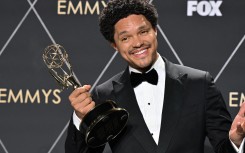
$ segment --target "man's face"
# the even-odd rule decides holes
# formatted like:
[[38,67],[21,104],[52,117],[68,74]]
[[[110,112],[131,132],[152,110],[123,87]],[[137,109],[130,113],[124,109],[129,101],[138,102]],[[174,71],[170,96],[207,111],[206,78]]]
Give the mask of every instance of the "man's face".
[[156,60],[158,55],[156,51],[157,47],[157,33],[156,29],[154,29],[149,21],[142,15],[131,15],[127,17],[120,20],[115,24],[114,29],[115,29],[114,38],[115,43],[112,43],[112,45],[121,55],[128,63],[131,66],[136,69],[143,72],[148,70],[154,63]]

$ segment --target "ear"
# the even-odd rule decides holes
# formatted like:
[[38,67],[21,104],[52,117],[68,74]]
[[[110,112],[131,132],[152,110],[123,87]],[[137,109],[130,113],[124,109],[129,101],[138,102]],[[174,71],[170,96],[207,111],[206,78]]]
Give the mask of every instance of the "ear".
[[118,50],[118,49],[115,43],[116,42],[111,42],[111,47],[113,47],[117,52]]
[[154,28],[155,34],[157,37],[157,28],[156,27]]

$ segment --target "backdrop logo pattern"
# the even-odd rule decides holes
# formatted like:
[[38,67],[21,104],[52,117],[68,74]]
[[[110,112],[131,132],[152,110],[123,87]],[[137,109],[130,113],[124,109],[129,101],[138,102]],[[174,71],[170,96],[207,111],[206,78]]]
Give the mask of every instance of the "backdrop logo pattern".
[[235,91],[237,92],[229,92],[229,106],[232,107],[240,107],[245,100],[245,97],[243,92],[239,92]]
[[220,1],[199,1],[201,2],[195,1],[187,1],[187,16],[193,16],[193,14],[195,11],[198,15],[203,16],[222,16],[222,14],[220,10],[220,7],[223,2],[224,1],[218,0]]
[[98,0],[94,2],[90,0],[85,1],[81,1],[81,0],[77,2],[74,2],[70,0],[69,1],[65,0],[58,0],[57,7],[57,14],[60,15],[69,15],[73,14],[86,15],[91,15],[95,14],[99,15],[101,11],[105,6],[106,8],[106,2],[102,0]]
[[[54,89],[50,90],[53,84],[55,89],[57,85],[47,72],[41,59],[41,55],[45,47],[51,43],[59,42],[71,51],[72,60],[74,64],[76,71],[85,83],[93,84],[93,89],[100,80],[104,81],[110,76],[116,73],[125,67],[117,57],[117,52],[112,52],[109,46],[104,40],[98,30],[97,5],[99,5],[99,13],[104,6],[101,1],[95,1],[89,0],[90,10],[87,3],[87,17],[80,18],[80,16],[66,17],[68,10],[70,6],[70,14],[85,15],[86,1],[81,1],[81,5],[78,0],[73,0],[72,5],[67,1],[61,0],[60,8],[60,12],[66,12],[57,16],[58,9],[58,5],[57,1],[43,0],[32,0],[20,1],[16,0],[14,1],[2,1],[0,6],[1,12],[0,17],[2,21],[0,31],[1,35],[0,44],[2,48],[0,48],[0,77],[1,101],[5,103],[19,103],[23,100],[23,106],[26,98],[29,103],[38,104],[37,90],[40,96],[40,103],[45,105],[24,105],[27,107],[20,107],[17,105],[1,105],[0,110],[0,120],[4,123],[0,127],[0,152],[9,153],[20,152],[31,153],[35,152],[44,153],[64,153],[64,142],[70,117],[73,111],[67,99],[69,92],[57,93],[57,97],[54,96]],[[244,98],[244,87],[241,83],[244,79],[244,49],[245,33],[244,11],[245,1],[225,1],[226,5],[221,5],[222,1],[211,4],[211,1],[207,1],[209,4],[200,1],[195,4],[189,4],[190,10],[193,16],[202,16],[198,13],[208,12],[207,18],[212,11],[215,17],[219,14],[227,14],[221,18],[212,18],[215,20],[196,20],[186,15],[186,2],[162,1],[155,0],[154,5],[158,7],[159,19],[159,23],[163,26],[157,25],[159,41],[159,53],[175,63],[183,64],[184,63],[189,66],[210,71],[215,77],[215,84],[222,85],[221,89],[225,100],[229,110],[233,116],[237,113],[239,105]],[[57,105],[53,104],[52,100],[58,101],[58,96],[63,100]],[[50,105],[44,104],[47,97]],[[198,6],[204,10],[198,12]],[[206,11],[206,7],[210,7],[210,12]],[[213,153],[211,149],[204,153]],[[108,149],[104,152],[109,153]]]
[[60,104],[61,100],[60,93],[61,91],[58,89],[53,89],[55,90],[50,89],[48,90],[42,89],[38,89],[34,91],[32,91],[28,89],[24,90],[25,89],[19,89],[18,91],[12,90],[14,89],[0,88],[0,104],[40,104]]

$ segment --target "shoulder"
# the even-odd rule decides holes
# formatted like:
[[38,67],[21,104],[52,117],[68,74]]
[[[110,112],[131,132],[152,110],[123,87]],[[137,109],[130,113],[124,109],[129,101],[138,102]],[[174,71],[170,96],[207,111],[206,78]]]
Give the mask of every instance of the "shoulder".
[[211,77],[210,73],[207,71],[202,70],[194,68],[187,66],[177,64],[167,61],[166,62],[166,68],[167,74],[168,74],[173,77],[176,78],[186,75],[188,77],[186,78],[193,79],[206,79],[207,77]]
[[190,67],[176,64],[172,64],[171,67],[170,71],[171,75],[170,77],[174,78],[181,82],[185,87],[187,89],[191,89],[192,92],[194,88],[196,93],[210,93],[212,92],[219,93],[219,92],[215,84],[214,78],[212,77],[208,71],[206,71]]
[[189,76],[196,77],[202,77],[206,75],[208,72],[209,74],[209,72],[202,70],[194,68],[188,66],[178,65],[174,64],[176,65],[176,69],[180,70],[179,71],[179,73],[188,74]]
[[99,89],[102,88],[110,88],[113,84],[113,82],[115,82],[119,81],[122,76],[124,72],[123,70],[122,72],[120,72],[113,76],[112,77],[96,87]]
[[114,82],[118,82],[121,78],[124,73],[124,71],[121,72],[115,75],[106,81],[99,85],[95,87],[94,92],[93,90],[93,94],[94,96],[102,98],[103,97],[105,98],[106,97],[111,99],[112,93],[114,89],[113,90],[113,86]]

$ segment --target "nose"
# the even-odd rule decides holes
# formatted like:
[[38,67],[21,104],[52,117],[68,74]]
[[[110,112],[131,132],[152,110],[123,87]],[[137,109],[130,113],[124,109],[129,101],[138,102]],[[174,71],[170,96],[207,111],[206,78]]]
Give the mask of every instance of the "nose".
[[138,48],[142,46],[143,44],[143,40],[139,37],[141,36],[136,36],[134,39],[133,43],[133,47],[136,48]]

